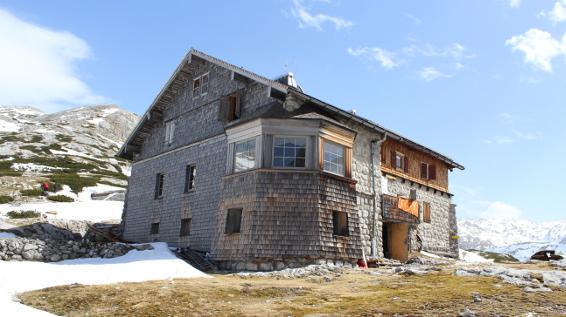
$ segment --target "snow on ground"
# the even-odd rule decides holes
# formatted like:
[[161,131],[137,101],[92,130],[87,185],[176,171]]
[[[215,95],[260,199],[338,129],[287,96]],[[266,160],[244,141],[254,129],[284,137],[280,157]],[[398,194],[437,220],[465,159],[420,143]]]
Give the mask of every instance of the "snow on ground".
[[4,204],[0,205],[0,217],[10,211],[16,211],[33,210],[41,213],[49,218],[58,219],[85,220],[95,222],[110,220],[121,219],[123,205],[122,201],[91,200],[91,194],[119,190],[123,190],[123,188],[102,184],[91,187],[86,187],[78,195],[72,192],[68,185],[63,185],[63,189],[53,195],[63,195],[74,198],[76,202],[49,202],[51,201],[16,204]]
[[0,261],[0,306],[4,316],[53,316],[47,313],[21,304],[13,301],[16,294],[22,292],[60,285],[67,285],[75,283],[88,285],[105,284],[124,282],[138,282],[150,280],[158,280],[178,278],[194,278],[209,277],[178,258],[168,249],[166,243],[153,243],[154,250],[139,251],[133,250],[120,257],[109,259],[94,258],[67,260],[55,263]]
[[63,169],[59,167],[53,167],[42,165],[31,163],[15,163],[11,165],[11,169],[18,171],[23,171],[44,172],[48,172],[55,169],[59,170]]
[[17,132],[20,130],[20,126],[17,124],[3,120],[0,120],[0,132]]
[[94,125],[98,125],[103,121],[105,120],[102,118],[94,118],[89,120],[88,121],[88,122],[94,124]]
[[98,160],[98,159],[92,156],[90,156],[82,152],[79,152],[71,149],[65,148],[61,148],[65,151],[51,150],[53,149],[50,150],[52,154],[59,155],[64,155],[77,156],[84,157],[89,159]]
[[15,234],[6,232],[0,232],[0,239],[15,238],[16,236]]
[[34,132],[45,134],[49,133],[52,134],[56,134],[56,132],[55,131],[43,128],[38,129],[34,130]]
[[459,249],[459,257],[461,261],[471,263],[493,263],[493,259],[487,259],[483,257],[476,253],[468,251],[461,249]]
[[104,201],[88,201],[66,202],[45,202],[29,203],[18,205],[0,205],[0,216],[10,211],[33,210],[41,213],[45,215],[49,218],[59,219],[82,220],[97,222],[114,219],[121,219],[123,206],[123,202],[119,201]]

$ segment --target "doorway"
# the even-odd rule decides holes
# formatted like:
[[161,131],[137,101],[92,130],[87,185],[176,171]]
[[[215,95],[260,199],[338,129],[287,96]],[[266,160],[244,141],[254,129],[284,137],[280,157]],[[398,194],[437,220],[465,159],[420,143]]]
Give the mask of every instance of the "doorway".
[[384,257],[397,260],[405,263],[408,259],[409,223],[383,223],[383,234],[382,236],[383,240],[383,249]]

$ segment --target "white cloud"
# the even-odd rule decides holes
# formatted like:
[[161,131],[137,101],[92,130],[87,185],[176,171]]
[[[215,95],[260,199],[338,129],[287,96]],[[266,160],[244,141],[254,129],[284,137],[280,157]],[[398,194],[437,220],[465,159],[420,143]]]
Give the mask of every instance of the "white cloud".
[[519,8],[521,5],[521,0],[509,0],[509,6],[512,8]]
[[506,145],[513,144],[520,141],[532,141],[540,139],[542,135],[540,132],[524,132],[515,127],[518,126],[524,127],[526,122],[529,121],[512,114],[504,112],[497,115],[497,119],[505,128],[506,132],[504,134],[506,135],[500,135],[483,141],[485,144]]
[[70,33],[63,31],[54,31],[22,20],[7,11],[0,9],[0,64],[0,104],[7,105],[32,105],[47,111],[53,111],[68,105],[92,104],[108,101],[104,98],[93,94],[89,87],[76,74],[75,66],[76,62],[90,57],[90,48],[84,40]]
[[566,56],[566,33],[561,41],[554,38],[550,33],[534,28],[521,35],[513,36],[504,43],[511,47],[513,51],[520,51],[525,55],[524,59],[525,63],[530,64],[537,69],[547,72],[552,72],[553,69],[552,64],[553,59],[560,56]]
[[522,210],[516,207],[506,203],[497,201],[493,202],[490,202],[482,212],[479,213],[482,218],[491,218],[512,219],[517,219],[521,218],[522,214]]
[[551,11],[545,12],[547,11],[541,11],[540,16],[546,17],[555,24],[566,21],[566,0],[556,1]]
[[391,69],[399,66],[403,62],[397,59],[394,53],[390,52],[378,47],[363,47],[361,48],[354,49],[352,48],[348,48],[347,51],[350,55],[357,57],[361,56],[369,59],[370,60],[379,62],[382,68]]
[[443,73],[438,70],[434,67],[426,67],[422,69],[420,73],[420,77],[426,81],[431,81],[442,78],[450,78],[454,76],[452,75]]
[[[453,72],[463,71],[466,67],[462,62],[464,60],[474,58],[473,54],[468,53],[467,49],[461,44],[457,43],[453,43],[448,46],[439,48],[429,43],[421,43],[413,39],[408,40],[414,43],[393,51],[378,47],[347,48],[347,52],[354,57],[364,57],[371,61],[378,62],[381,67],[388,69],[395,68],[403,64],[408,64],[413,60],[419,58],[444,60],[448,63]],[[455,74],[448,74],[439,70],[438,67],[427,67],[420,70],[419,74],[420,78],[429,81],[441,78],[452,78]]]
[[327,23],[334,25],[335,29],[339,29],[348,28],[352,26],[353,22],[342,18],[328,15],[320,13],[313,13],[309,12],[307,8],[303,5],[301,0],[293,0],[293,6],[291,9],[291,15],[296,18],[301,28],[311,27],[316,29],[320,32],[323,28],[323,25]]

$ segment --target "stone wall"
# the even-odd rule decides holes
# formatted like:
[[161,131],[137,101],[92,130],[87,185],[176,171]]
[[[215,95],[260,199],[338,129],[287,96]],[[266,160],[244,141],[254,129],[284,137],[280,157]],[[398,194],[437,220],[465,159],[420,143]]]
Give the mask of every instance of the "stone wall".
[[[397,177],[388,177],[387,184],[387,192],[383,192],[394,196],[399,195],[405,197],[409,197],[410,189],[415,189],[417,193],[417,199],[421,210],[420,215],[421,223],[414,226],[410,238],[411,243],[410,248],[415,251],[418,246],[416,234],[420,238],[422,250],[432,252],[451,254],[453,251],[450,244],[452,234],[450,221],[451,217],[450,213],[451,199],[449,195],[402,179]],[[422,202],[429,202],[431,207],[431,223],[426,223],[422,221]]]

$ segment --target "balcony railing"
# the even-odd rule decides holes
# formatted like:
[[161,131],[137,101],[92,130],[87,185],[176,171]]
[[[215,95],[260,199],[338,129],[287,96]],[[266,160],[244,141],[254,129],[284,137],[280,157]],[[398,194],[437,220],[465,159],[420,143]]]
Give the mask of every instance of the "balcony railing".
[[388,222],[398,222],[419,223],[419,215],[418,202],[410,200],[389,195],[383,194],[382,197],[382,202],[383,221]]

